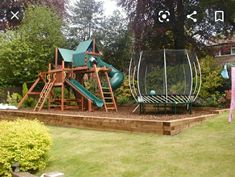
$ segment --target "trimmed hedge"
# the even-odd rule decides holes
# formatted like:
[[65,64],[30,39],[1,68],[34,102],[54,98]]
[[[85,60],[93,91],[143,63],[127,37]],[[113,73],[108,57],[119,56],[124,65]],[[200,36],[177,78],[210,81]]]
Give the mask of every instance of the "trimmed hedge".
[[35,172],[44,168],[45,168],[48,158],[48,153],[50,149],[51,145],[51,138],[46,127],[40,122],[36,120],[22,120],[18,119],[15,121],[0,121],[0,176],[10,177],[12,172],[11,165],[17,162],[20,164],[20,171],[24,171]]

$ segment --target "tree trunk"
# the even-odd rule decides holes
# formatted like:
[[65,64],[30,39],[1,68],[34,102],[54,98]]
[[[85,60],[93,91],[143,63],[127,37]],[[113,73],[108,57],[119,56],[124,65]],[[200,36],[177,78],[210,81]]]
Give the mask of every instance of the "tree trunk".
[[184,22],[185,18],[184,13],[184,9],[183,0],[177,0],[177,4],[175,5],[177,5],[175,18],[175,22],[173,28],[174,41],[174,45],[175,49],[184,49],[185,47],[185,37]]

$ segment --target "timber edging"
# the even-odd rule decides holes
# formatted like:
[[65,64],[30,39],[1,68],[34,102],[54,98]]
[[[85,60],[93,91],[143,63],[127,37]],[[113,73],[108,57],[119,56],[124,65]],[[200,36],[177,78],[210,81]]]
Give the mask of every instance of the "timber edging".
[[217,112],[212,114],[208,114],[195,117],[185,118],[180,119],[163,121],[159,120],[147,120],[143,119],[123,118],[117,118],[101,117],[89,116],[77,115],[65,114],[42,112],[27,111],[15,110],[0,110],[0,120],[14,120],[18,118],[33,119],[37,119],[42,122],[48,125],[64,127],[81,128],[101,130],[118,131],[142,132],[149,133],[155,133],[165,135],[174,135],[179,134],[183,130],[187,128],[193,127],[195,125],[199,124],[203,121],[207,119],[212,118],[220,112]]

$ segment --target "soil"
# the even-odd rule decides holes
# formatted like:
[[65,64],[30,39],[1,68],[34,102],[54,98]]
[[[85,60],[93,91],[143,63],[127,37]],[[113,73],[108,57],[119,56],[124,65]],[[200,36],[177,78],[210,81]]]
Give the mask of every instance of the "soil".
[[132,110],[133,111],[136,105],[131,105],[127,106],[124,106],[118,107],[118,112],[110,111],[112,112],[106,112],[103,110],[95,110],[92,112],[85,111],[67,110],[63,112],[58,110],[53,110],[55,109],[48,110],[44,109],[42,112],[56,113],[65,114],[77,115],[86,116],[105,117],[112,118],[124,118],[135,119],[156,120],[172,120],[186,118],[199,116],[207,114],[215,113],[215,108],[193,108],[192,113],[193,114],[189,114],[189,112],[187,112],[185,108],[183,109],[177,109],[177,113],[176,114],[172,111],[173,110],[168,108],[167,110],[163,109],[158,110],[155,108],[147,108],[145,115],[144,113],[140,114],[138,108],[133,114]]

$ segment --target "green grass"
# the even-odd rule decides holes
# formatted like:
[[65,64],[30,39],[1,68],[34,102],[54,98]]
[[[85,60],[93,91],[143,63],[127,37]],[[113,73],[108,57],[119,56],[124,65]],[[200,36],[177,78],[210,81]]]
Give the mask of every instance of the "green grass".
[[229,125],[226,119],[227,115],[223,114],[214,119],[206,121],[202,124],[190,129],[185,130],[181,134],[174,136],[162,136],[154,134],[143,134],[120,132],[121,133],[84,130],[69,128],[65,128],[49,127],[51,133],[53,137],[54,142],[48,166],[44,171],[59,171],[64,172],[66,177],[156,177],[160,176],[181,177],[187,176],[192,177],[235,177],[235,122]]

